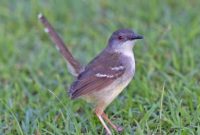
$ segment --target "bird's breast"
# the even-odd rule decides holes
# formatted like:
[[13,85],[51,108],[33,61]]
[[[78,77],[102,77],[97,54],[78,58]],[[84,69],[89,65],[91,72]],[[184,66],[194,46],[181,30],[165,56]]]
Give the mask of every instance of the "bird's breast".
[[134,55],[132,51],[130,52],[126,51],[128,52],[124,52],[123,55],[123,64],[125,65],[126,69],[126,74],[130,75],[132,78],[135,72],[135,62]]

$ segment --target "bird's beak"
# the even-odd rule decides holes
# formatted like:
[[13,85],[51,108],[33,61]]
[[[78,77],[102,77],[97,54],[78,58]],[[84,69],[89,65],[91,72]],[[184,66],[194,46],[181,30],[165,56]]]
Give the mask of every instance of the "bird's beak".
[[143,39],[143,36],[138,34],[134,34],[131,38],[132,40],[139,39]]

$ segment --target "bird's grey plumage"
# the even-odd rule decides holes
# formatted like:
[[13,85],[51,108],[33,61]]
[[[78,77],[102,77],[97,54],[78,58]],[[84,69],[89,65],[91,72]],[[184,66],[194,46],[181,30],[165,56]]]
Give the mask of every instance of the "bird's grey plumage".
[[133,44],[132,40],[135,38],[141,38],[141,37],[137,35],[132,31],[127,29],[123,29],[117,31],[113,33],[108,42],[108,46],[95,58],[86,66],[84,71],[78,75],[77,79],[73,82],[70,88],[69,93],[72,99],[77,98],[80,96],[87,95],[88,93],[92,93],[98,91],[99,91],[113,84],[116,80],[124,75],[133,77],[135,69],[135,64],[134,57],[132,51],[132,44]]
[[97,56],[94,60],[87,65],[85,69],[77,78],[71,86],[70,91],[71,98],[76,98],[80,96],[80,95],[84,95],[88,93],[88,92],[101,90],[102,89],[110,84],[117,78],[123,75],[126,69],[126,68],[119,70],[112,70],[113,67],[117,67],[124,66],[123,60],[121,56],[121,53],[115,53],[111,52],[108,50],[104,50],[101,54]]

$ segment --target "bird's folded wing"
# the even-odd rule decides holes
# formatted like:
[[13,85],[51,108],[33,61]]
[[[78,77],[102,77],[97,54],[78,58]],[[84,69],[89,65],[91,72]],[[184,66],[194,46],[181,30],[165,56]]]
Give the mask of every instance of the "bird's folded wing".
[[118,78],[124,74],[125,70],[124,64],[123,66],[120,56],[120,53],[111,53],[104,51],[106,52],[104,52],[98,56],[86,67],[84,72],[82,72],[72,84],[69,92],[72,99],[77,98],[77,97],[91,93],[95,91],[99,91],[103,89],[108,86]]

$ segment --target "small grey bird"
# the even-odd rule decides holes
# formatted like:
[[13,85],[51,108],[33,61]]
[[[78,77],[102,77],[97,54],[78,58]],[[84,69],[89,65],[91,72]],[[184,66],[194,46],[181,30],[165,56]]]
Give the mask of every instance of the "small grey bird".
[[97,116],[103,125],[107,132],[107,134],[111,134],[111,132],[105,123],[103,118],[116,130],[121,132],[122,128],[114,125],[108,118],[104,111],[109,104],[114,100],[131,81],[135,71],[135,62],[134,55],[132,49],[136,40],[144,37],[137,34],[131,30],[127,29],[121,29],[114,32],[110,38],[107,46],[99,55],[92,60],[78,76],[72,84],[69,92],[72,99],[75,99],[80,97],[90,102],[95,104],[95,112]]
[[122,91],[125,87],[129,84],[133,77],[135,72],[135,62],[134,55],[132,50],[136,40],[144,37],[137,34],[129,29],[121,29],[114,32],[110,38],[108,42],[107,47],[86,66],[85,67],[81,66],[79,62],[75,60],[70,52],[49,22],[42,14],[39,14],[38,17],[45,27],[45,31],[48,33],[58,49],[67,61],[68,67],[71,74],[75,77],[75,81],[71,85],[69,92],[71,99],[82,98],[95,105],[95,112],[97,116],[106,130],[107,134],[111,135],[111,131],[103,120],[106,120],[110,126],[119,132],[123,130],[123,128],[118,126],[114,125],[108,117],[104,112],[106,108]]

